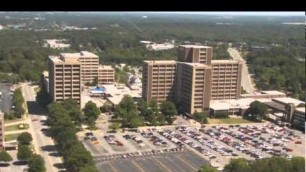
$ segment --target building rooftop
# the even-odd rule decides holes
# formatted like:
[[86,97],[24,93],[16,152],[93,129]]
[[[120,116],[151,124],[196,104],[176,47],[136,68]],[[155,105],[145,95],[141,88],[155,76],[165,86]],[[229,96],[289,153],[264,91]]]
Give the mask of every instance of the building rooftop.
[[105,88],[106,92],[107,93],[111,95],[111,97],[106,98],[113,103],[115,105],[119,104],[122,98],[127,94],[133,97],[141,97],[140,92],[140,91],[131,90],[127,87],[124,85],[123,89],[119,89],[114,85],[113,84],[109,85],[106,84],[102,86]]
[[177,63],[189,65],[190,66],[201,67],[205,68],[203,67],[207,68],[211,68],[211,67],[205,64],[199,63],[191,63],[183,62],[179,62]]
[[271,99],[274,101],[286,104],[291,103],[295,104],[293,105],[296,106],[297,106],[301,104],[305,104],[305,102],[301,101],[300,100],[289,97],[285,97],[281,98],[277,98]]
[[100,70],[105,69],[113,69],[112,66],[108,65],[99,65],[98,69]]
[[198,45],[180,45],[180,47],[189,48],[213,48],[209,46]]
[[271,90],[267,91],[261,91],[261,94],[265,94],[274,95],[285,95],[285,93],[275,90]]
[[296,111],[300,112],[305,113],[305,107],[298,107],[300,108],[296,108]]
[[43,73],[42,73],[45,78],[48,78],[49,76],[49,72],[47,71],[43,71]]
[[49,59],[55,63],[64,63],[62,64],[67,63],[79,63],[78,58],[62,58],[58,56],[49,56]]
[[78,53],[61,53],[60,55],[65,58],[68,57],[68,58],[72,58],[87,57],[99,57],[95,54],[87,51],[82,51]]
[[211,60],[212,64],[216,64],[227,63],[235,63],[235,64],[240,62],[242,61],[234,60],[212,60],[212,62]]
[[210,108],[214,110],[224,110],[241,108],[242,109],[247,109],[251,103],[255,101],[255,99],[251,98],[243,98],[241,99],[237,99],[219,100],[211,100],[210,103]]
[[152,60],[150,61],[144,61],[145,63],[154,64],[174,64],[178,63],[174,60]]

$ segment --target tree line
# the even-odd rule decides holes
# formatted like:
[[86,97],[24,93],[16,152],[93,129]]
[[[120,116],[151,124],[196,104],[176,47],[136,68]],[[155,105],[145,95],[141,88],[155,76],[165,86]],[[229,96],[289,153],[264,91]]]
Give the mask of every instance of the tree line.
[[93,159],[89,151],[86,150],[84,146],[77,138],[76,134],[77,130],[74,124],[80,123],[81,119],[80,118],[82,115],[76,102],[71,99],[67,99],[60,103],[54,102],[48,106],[48,110],[49,114],[47,121],[47,123],[50,127],[50,135],[58,142],[59,148],[64,160],[64,164],[67,170],[68,171],[91,172],[97,172]]
[[[147,125],[155,126],[159,125],[171,125],[175,119],[175,115],[177,115],[177,111],[175,106],[172,102],[166,101],[160,103],[160,106],[156,100],[157,99],[152,99],[148,104],[144,99],[137,102],[129,95],[125,95],[122,99],[119,104],[115,106],[114,111],[114,117],[119,119],[120,123],[123,128],[136,128],[140,126]],[[105,109],[105,107],[102,108]]]

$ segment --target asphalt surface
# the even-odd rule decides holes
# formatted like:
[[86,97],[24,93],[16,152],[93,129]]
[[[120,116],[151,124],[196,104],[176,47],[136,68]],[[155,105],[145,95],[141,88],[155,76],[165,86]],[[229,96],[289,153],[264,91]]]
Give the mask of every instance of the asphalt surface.
[[134,158],[128,159],[115,160],[103,162],[97,162],[96,164],[98,168],[101,172],[103,171],[110,172],[125,172],[127,171],[140,172],[191,172],[196,171],[202,166],[210,163],[192,152],[186,150],[182,152],[172,153],[168,153],[160,155],[155,155],[151,156]]
[[231,57],[235,60],[239,60],[243,62],[242,67],[242,71],[241,86],[247,91],[245,92],[251,93],[255,91],[254,85],[253,84],[251,80],[250,74],[249,74],[247,65],[245,61],[241,56],[238,50],[237,50],[233,48],[229,48],[228,51]]
[[[64,169],[62,161],[59,156],[59,153],[56,151],[53,140],[45,133],[41,130],[43,129],[47,129],[48,131],[48,127],[45,125],[46,113],[35,100],[35,95],[36,95],[32,87],[28,84],[25,84],[22,86],[23,94],[27,103],[31,129],[32,129],[32,132],[31,132],[33,139],[35,147],[36,153],[40,154],[44,159],[47,172],[56,172],[60,171]],[[32,120],[36,119],[36,121]]]
[[10,90],[11,84],[4,83],[0,83],[0,92],[2,92],[2,97],[0,97],[0,109],[2,112],[6,112],[11,110],[12,104],[12,97],[10,93]]

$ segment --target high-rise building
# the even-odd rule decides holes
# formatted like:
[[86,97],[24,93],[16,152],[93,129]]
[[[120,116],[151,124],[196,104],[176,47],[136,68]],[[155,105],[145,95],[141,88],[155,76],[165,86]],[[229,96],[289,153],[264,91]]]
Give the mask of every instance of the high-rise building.
[[198,63],[207,64],[207,65],[211,64],[212,56],[212,47],[199,45],[180,45],[178,51],[178,61],[183,62]]
[[174,102],[184,111],[191,114],[209,109],[210,100],[231,99],[240,97],[241,83],[241,74],[242,62],[231,60],[212,60],[212,47],[197,45],[180,45],[178,52],[178,58],[179,62],[173,61],[144,61],[143,68],[143,98],[148,101],[155,97],[159,103],[165,100],[170,100]]
[[240,97],[241,89],[241,77],[242,63],[241,61],[227,60],[213,60],[212,63],[212,69],[211,94],[211,98],[212,100],[233,99]]
[[173,101],[175,100],[176,90],[175,84],[176,82],[176,61],[172,60],[165,60],[163,61],[144,61],[143,70],[143,82],[142,89],[143,87],[142,94],[143,98],[147,101],[149,101],[153,98],[154,98],[159,102],[167,100]]
[[62,101],[67,98],[71,98],[77,100],[80,104],[81,98],[81,64],[78,59],[73,56],[59,56],[61,57],[54,56],[50,56],[49,59],[49,96],[50,94],[52,102],[58,101]]
[[107,84],[112,83],[115,81],[115,70],[110,66],[103,65],[99,65],[98,70],[98,82],[103,84]]
[[0,110],[0,149],[4,149],[4,115]]
[[82,82],[83,84],[88,83],[90,83],[95,79],[93,78],[98,77],[98,71],[99,61],[99,57],[93,53],[86,51],[82,51],[79,53],[61,53],[60,56],[64,58],[76,58],[81,64],[81,72]]

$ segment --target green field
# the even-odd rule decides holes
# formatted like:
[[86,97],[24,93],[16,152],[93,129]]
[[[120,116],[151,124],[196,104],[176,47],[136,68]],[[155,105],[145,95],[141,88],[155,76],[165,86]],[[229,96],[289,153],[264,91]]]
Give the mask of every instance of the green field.
[[249,123],[254,123],[253,121],[245,120],[247,119],[237,118],[228,118],[212,119],[208,118],[208,123],[211,124],[234,124]]
[[23,124],[24,126],[24,128],[18,128],[20,127],[18,126],[22,124],[16,124],[17,125],[8,126],[4,128],[5,131],[9,131],[20,130],[24,130],[29,128],[29,125],[27,124]]
[[18,136],[20,133],[16,133],[18,134],[9,134],[5,135],[5,141],[9,141],[16,140]]

